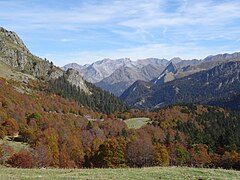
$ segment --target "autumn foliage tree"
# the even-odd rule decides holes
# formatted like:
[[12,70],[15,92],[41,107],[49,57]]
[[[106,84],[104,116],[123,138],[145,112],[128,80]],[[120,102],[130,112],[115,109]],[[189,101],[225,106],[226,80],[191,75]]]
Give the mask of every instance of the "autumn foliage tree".
[[17,153],[16,153],[8,159],[7,163],[11,165],[12,167],[21,168],[30,168],[34,167],[34,163],[32,155],[28,152],[26,151],[22,151]]
[[211,162],[211,158],[207,150],[207,145],[203,144],[194,144],[190,150],[189,151],[189,162],[191,166],[193,166],[202,167],[207,165]]
[[69,153],[68,155],[66,144],[63,144],[61,149],[60,152],[60,158],[59,156],[60,166],[62,168],[75,168],[77,167],[74,161],[72,160],[70,160]]
[[155,145],[155,153],[156,151],[155,157],[156,165],[161,166],[169,166],[170,160],[170,159],[167,149],[165,145],[164,145],[159,144]]
[[155,152],[154,147],[151,140],[139,138],[131,142],[127,145],[126,153],[126,157],[128,165],[132,167],[139,167],[150,166],[154,164]]
[[96,163],[97,167],[113,167],[111,168],[118,167],[124,167],[125,165],[125,160],[124,155],[125,149],[125,145],[120,143],[114,138],[109,138],[111,139],[107,139],[103,144],[101,144],[97,153],[96,158],[97,162]]
[[38,141],[33,151],[33,156],[36,168],[37,167],[49,167],[52,163],[52,159],[53,159],[49,149],[48,145],[47,145],[42,141]]
[[12,156],[14,152],[13,148],[8,145],[7,143],[2,143],[4,144],[0,144],[0,164],[5,164],[5,163],[8,159],[8,158]]

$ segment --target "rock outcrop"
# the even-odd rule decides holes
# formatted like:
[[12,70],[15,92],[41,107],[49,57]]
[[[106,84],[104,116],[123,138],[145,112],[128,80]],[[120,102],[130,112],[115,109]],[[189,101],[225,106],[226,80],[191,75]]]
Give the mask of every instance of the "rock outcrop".
[[89,92],[87,85],[86,86],[85,82],[80,74],[77,70],[73,69],[68,69],[64,75],[68,81],[69,82],[72,84],[76,85],[77,87],[81,87],[81,89],[85,92]]
[[85,91],[87,91],[87,87],[81,76],[79,74],[77,75],[69,74],[53,64],[53,63],[46,60],[44,60],[30,53],[30,52],[24,44],[23,42],[15,32],[9,31],[3,28],[0,28],[0,61],[8,65],[16,70],[23,72],[21,73],[29,74],[37,78],[48,81],[52,79],[56,79],[64,75],[65,74],[67,74],[69,82],[77,86],[81,89]]

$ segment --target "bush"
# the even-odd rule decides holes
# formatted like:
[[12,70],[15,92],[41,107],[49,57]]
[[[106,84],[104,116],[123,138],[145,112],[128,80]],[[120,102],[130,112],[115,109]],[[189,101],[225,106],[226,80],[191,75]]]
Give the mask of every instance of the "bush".
[[21,151],[21,152],[13,154],[14,155],[10,157],[7,162],[9,164],[13,167],[20,168],[32,168],[34,165],[33,157],[32,156],[29,152],[25,151]]

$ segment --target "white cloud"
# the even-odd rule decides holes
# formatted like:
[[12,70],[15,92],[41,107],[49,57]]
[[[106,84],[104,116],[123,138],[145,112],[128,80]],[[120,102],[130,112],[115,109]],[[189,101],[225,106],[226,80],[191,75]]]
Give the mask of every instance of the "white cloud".
[[[178,56],[189,59],[194,58],[202,58],[210,54],[220,53],[226,51],[235,51],[239,41],[240,32],[239,28],[240,20],[240,1],[236,0],[222,1],[204,0],[200,1],[190,0],[179,0],[173,1],[175,6],[173,7],[168,0],[133,0],[99,1],[97,4],[92,1],[86,1],[83,3],[76,3],[71,7],[47,7],[43,5],[34,5],[33,1],[28,0],[22,1],[2,1],[0,3],[0,23],[13,30],[24,32],[39,32],[59,34],[55,42],[65,43],[78,42],[86,43],[88,41],[101,43],[102,41],[103,46],[94,49],[90,47],[86,48],[91,50],[74,49],[64,52],[64,50],[58,50],[59,54],[48,52],[41,52],[42,55],[46,54],[58,64],[62,65],[70,61],[76,61],[82,64],[106,57],[115,58],[128,57],[135,59],[150,57],[167,58]],[[223,40],[232,41],[232,43],[224,45],[218,44],[217,40]],[[206,41],[213,43],[210,47]],[[110,50],[109,45],[116,46]],[[31,2],[31,8],[27,5]],[[109,47],[104,47],[105,43]]]

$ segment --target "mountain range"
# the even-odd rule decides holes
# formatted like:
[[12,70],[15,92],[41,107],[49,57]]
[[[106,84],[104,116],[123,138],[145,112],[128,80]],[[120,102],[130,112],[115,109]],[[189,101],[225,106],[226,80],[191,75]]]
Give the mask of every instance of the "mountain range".
[[[232,54],[224,54],[212,55],[200,60],[195,59],[191,60],[183,60],[179,58],[174,58],[170,60],[163,59],[151,58],[134,61],[127,58],[114,60],[107,59],[83,66],[76,64],[69,64],[63,67],[65,70],[70,67],[78,70],[82,74],[84,78],[94,83],[101,88],[121,97],[119,98],[130,106],[141,108],[156,108],[177,103],[195,102],[211,104],[216,104],[220,106],[224,104],[228,105],[236,101],[229,100],[228,96],[233,96],[239,93],[240,89],[239,84],[239,69],[240,53],[237,52]],[[228,99],[229,103],[223,103]]]
[[223,103],[219,103],[219,98],[223,99],[234,95],[239,94],[240,88],[240,62],[236,59],[232,59],[231,62],[229,58],[227,61],[222,60],[222,63],[211,68],[204,70],[188,75],[177,78],[175,78],[177,71],[171,63],[169,67],[155,80],[150,82],[146,82],[138,81],[131,86],[122,94],[120,98],[129,105],[144,108],[156,108],[172,104],[181,103],[196,103],[213,104],[220,105]]
[[[97,61],[91,64],[87,64],[82,66],[75,63],[68,64],[61,68],[65,69],[72,68],[78,70],[85,80],[93,83],[99,87],[112,93],[119,96],[130,86],[137,80],[150,81],[159,76],[168,64],[169,60],[164,59],[152,58],[142,59],[135,61],[133,61],[128,58],[124,58],[120,59],[113,60],[109,59],[105,59],[100,61]],[[179,58],[173,58],[169,62],[176,63],[177,67],[181,67],[199,64],[199,60],[191,60],[187,61]]]
[[154,58],[142,59],[135,61],[130,60],[129,58],[125,58],[113,60],[109,59],[105,59],[95,62],[91,64],[87,64],[82,66],[75,63],[68,64],[62,67],[65,71],[69,68],[73,68],[80,72],[84,79],[95,84],[95,85],[116,95],[117,96],[121,96],[134,82],[139,81],[144,81],[151,82],[158,85],[180,78],[202,71],[210,69],[224,62],[234,61],[238,61],[240,54],[238,53],[229,54],[225,54],[211,55],[201,60],[196,59],[188,60],[183,60],[178,57],[176,57],[170,60]]

